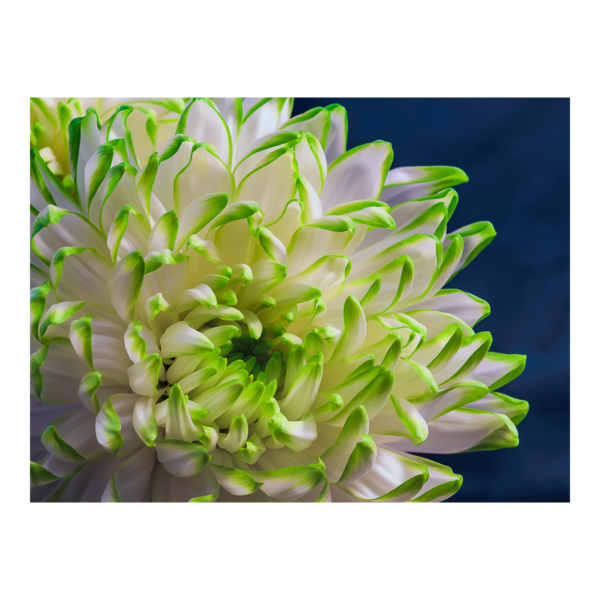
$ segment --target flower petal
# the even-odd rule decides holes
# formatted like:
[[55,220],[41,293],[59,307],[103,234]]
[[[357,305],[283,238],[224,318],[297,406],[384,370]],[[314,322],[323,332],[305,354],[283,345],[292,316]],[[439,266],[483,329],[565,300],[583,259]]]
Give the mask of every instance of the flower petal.
[[207,467],[210,462],[210,456],[207,452],[205,447],[197,443],[193,443],[177,439],[158,439],[156,449],[158,459],[163,465],[167,472],[178,477],[183,477],[188,478],[198,474]]
[[403,502],[415,497],[427,481],[429,476],[426,466],[378,445],[375,463],[370,471],[360,479],[337,485],[343,491],[361,500],[374,501],[386,501]]
[[389,143],[385,142],[376,142],[354,148],[340,156],[329,167],[327,177],[321,196],[321,201],[325,212],[336,205],[357,200],[377,200],[380,195],[386,176],[393,159],[393,152]]
[[142,447],[124,462],[118,466],[113,475],[102,496],[102,502],[142,502],[145,498],[151,481],[155,463],[155,452],[150,448]]
[[218,154],[225,164],[230,165],[232,158],[232,139],[226,123],[214,102],[207,98],[192,98],[188,103],[180,118],[177,129],[177,134],[184,134],[191,137],[197,142],[205,142],[214,146]]
[[404,167],[393,169],[387,174],[384,188],[381,195],[381,200],[387,202],[392,206],[418,198],[423,198],[459,184],[468,181],[467,175],[460,169],[453,167],[436,166],[432,167]]

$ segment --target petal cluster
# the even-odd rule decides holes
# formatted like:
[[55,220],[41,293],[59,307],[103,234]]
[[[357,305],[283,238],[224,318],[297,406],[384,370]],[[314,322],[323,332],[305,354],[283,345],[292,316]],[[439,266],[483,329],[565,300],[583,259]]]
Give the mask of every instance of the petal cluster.
[[468,179],[454,167],[390,168],[394,154],[389,143],[375,142],[346,151],[347,117],[341,105],[330,105],[291,118],[291,98],[244,99],[193,98],[148,100],[112,99],[90,102],[32,100],[31,197],[32,499],[74,501],[441,501],[458,491],[463,479],[444,466],[413,453],[442,454],[517,446],[517,424],[526,416],[528,404],[495,391],[523,371],[525,356],[490,353],[491,335],[473,332],[473,326],[490,313],[486,301],[446,285],[496,236],[491,223],[477,223],[449,233],[446,227],[459,199],[452,187]]

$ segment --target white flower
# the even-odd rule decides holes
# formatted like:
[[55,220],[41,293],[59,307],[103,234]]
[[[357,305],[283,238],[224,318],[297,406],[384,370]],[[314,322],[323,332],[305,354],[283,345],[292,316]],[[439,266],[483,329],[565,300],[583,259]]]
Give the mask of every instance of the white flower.
[[[526,414],[528,404],[493,391],[522,372],[525,357],[490,353],[491,336],[471,328],[490,312],[487,303],[467,293],[442,287],[489,243],[496,233],[490,223],[477,223],[447,235],[446,226],[459,198],[451,187],[468,179],[461,170],[450,167],[390,168],[393,155],[390,143],[376,142],[346,151],[346,111],[336,104],[291,118],[290,99],[200,99],[182,103],[162,100],[120,106],[102,119],[93,107],[44,142],[64,170],[61,178],[34,146],[31,152],[32,265],[31,318],[32,345],[32,498],[77,501],[351,500],[440,501],[457,492],[463,479],[448,468],[412,453],[449,453],[510,447],[519,443],[515,426]],[[68,137],[69,165],[61,163],[61,136]],[[160,126],[171,139],[156,154]],[[153,117],[147,106],[159,106],[161,116]]]

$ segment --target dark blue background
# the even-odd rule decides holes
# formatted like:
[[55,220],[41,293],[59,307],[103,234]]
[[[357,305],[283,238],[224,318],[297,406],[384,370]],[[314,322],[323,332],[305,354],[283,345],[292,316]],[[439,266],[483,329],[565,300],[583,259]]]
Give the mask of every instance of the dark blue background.
[[519,426],[520,444],[517,448],[457,455],[430,455],[464,476],[464,484],[452,501],[529,501],[546,502],[569,501],[569,360],[569,99],[426,99],[296,98],[294,116],[317,106],[339,103],[347,108],[349,121],[348,149],[378,139],[393,143],[395,166],[450,165],[460,167],[467,173],[471,181],[456,188],[461,199],[448,227],[450,231],[475,221],[491,221],[498,233],[493,243],[452,282],[451,287],[466,290],[489,301],[492,313],[475,330],[491,330],[494,340],[492,351],[528,355],[525,373],[499,391],[530,402],[529,414]]

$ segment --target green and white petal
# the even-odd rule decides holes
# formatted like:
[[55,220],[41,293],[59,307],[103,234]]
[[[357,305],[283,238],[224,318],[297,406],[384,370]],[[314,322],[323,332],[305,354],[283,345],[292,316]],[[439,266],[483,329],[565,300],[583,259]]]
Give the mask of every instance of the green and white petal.
[[298,165],[299,174],[307,180],[317,193],[321,193],[327,176],[327,161],[321,144],[317,136],[305,130],[301,132],[301,139],[294,149],[295,155]]
[[93,302],[112,313],[111,300],[106,288],[111,269],[111,265],[105,258],[92,248],[64,247],[57,251],[52,259],[50,272],[58,300],[78,300],[86,302]]
[[160,340],[161,356],[170,358],[191,355],[202,355],[211,352],[214,348],[214,344],[206,336],[192,328],[187,322],[183,321],[170,326],[165,332]]
[[108,289],[113,307],[122,320],[129,323],[133,317],[136,304],[143,284],[145,266],[143,257],[139,251],[135,251],[126,256],[115,266],[110,274],[108,281]]
[[344,305],[344,332],[341,337],[331,358],[331,361],[341,360],[350,356],[354,356],[362,346],[366,336],[367,327],[365,315],[361,306],[354,296],[349,295]]
[[471,408],[505,415],[517,426],[527,415],[529,408],[528,402],[516,399],[501,393],[495,392],[487,395],[481,399],[465,406],[465,408]]
[[426,328],[428,337],[432,338],[438,335],[449,326],[455,323],[459,324],[462,330],[464,335],[469,336],[475,335],[473,329],[463,321],[454,315],[437,311],[421,309],[405,311],[404,315],[412,317]]
[[[519,443],[517,430],[512,421],[505,415],[475,409],[459,408],[442,416],[429,424],[429,436],[419,447],[419,452],[437,454],[443,454],[497,449],[515,447]],[[409,440],[400,440],[396,442],[386,444],[395,450],[410,451],[414,449]]]
[[94,459],[104,454],[104,448],[98,443],[95,433],[95,426],[96,416],[84,408],[75,408],[52,422],[42,435],[42,442],[50,454],[62,460],[74,461]]
[[323,366],[319,359],[322,356],[316,355],[316,361],[314,357],[301,369],[291,385],[288,393],[283,396],[279,402],[279,406],[282,413],[291,421],[296,421],[302,417],[311,407],[316,397],[320,385],[323,372]]
[[100,409],[100,402],[97,393],[102,384],[102,377],[100,373],[96,372],[90,372],[85,374],[81,381],[79,389],[79,397],[83,405],[94,414],[97,415]]
[[179,230],[175,246],[179,251],[186,242],[190,236],[197,233],[205,227],[227,206],[228,198],[227,194],[209,194],[198,198],[189,203],[182,212],[180,217]]
[[[235,401],[221,416],[215,417],[215,421],[220,428],[224,429],[232,426],[233,420],[239,415],[245,415],[249,424],[259,417],[261,403],[266,390],[264,384],[260,381],[256,381],[246,386],[244,390]],[[202,402],[202,396],[197,400],[201,406],[206,407]],[[244,446],[245,440],[244,441],[239,447]],[[271,389],[269,395],[273,395]],[[213,410],[212,415],[216,414]],[[236,381],[234,379],[229,381]]]
[[179,173],[189,164],[194,143],[194,139],[178,134],[169,141],[169,143],[160,156],[153,154],[150,158],[144,170],[139,172],[136,178],[136,183],[138,194],[142,200],[148,215],[153,195],[158,199],[166,211],[175,210],[175,181]]
[[425,421],[429,423],[452,411],[465,405],[479,400],[488,394],[488,388],[480,382],[461,382],[430,396],[413,401],[413,406],[415,406]]
[[102,496],[102,502],[140,502],[144,500],[151,482],[156,458],[155,453],[151,448],[142,447],[124,462],[118,466],[113,475]]
[[173,250],[177,236],[179,227],[179,222],[175,210],[164,213],[153,227],[150,233],[147,244],[149,252],[158,252],[162,250]]
[[186,394],[195,390],[204,384],[220,371],[217,367],[208,367],[194,372],[178,381],[183,393]]
[[448,237],[449,240],[454,236],[460,236],[464,244],[464,250],[460,259],[454,270],[454,274],[465,267],[488,245],[492,242],[496,235],[496,232],[492,224],[488,222],[479,222],[464,227],[451,233]]
[[246,155],[253,143],[260,138],[275,131],[283,113],[289,105],[284,98],[264,98],[250,103],[248,99],[244,99],[243,106],[244,112],[241,129],[238,139],[236,156],[242,157]]
[[123,342],[125,327],[104,319],[98,318],[85,317],[71,323],[70,338],[75,350],[88,367],[100,373],[106,380],[114,385],[126,385],[129,381],[128,370],[132,365],[124,346]]
[[301,132],[306,132],[313,136],[320,145],[325,146],[331,123],[331,114],[326,108],[316,107],[285,122],[281,127],[282,130],[291,130]]
[[145,217],[133,207],[130,205],[125,205],[119,209],[112,224],[108,230],[107,237],[107,244],[110,249],[112,261],[116,264],[120,260],[132,252],[139,251],[145,255],[148,251],[148,237],[150,233],[150,228]]
[[429,474],[426,466],[387,449],[379,445],[374,465],[366,475],[359,479],[337,485],[340,489],[354,497],[367,501],[400,502],[407,501],[415,497],[423,487],[429,478]]
[[74,212],[49,205],[39,213],[33,224],[31,247],[44,264],[49,265],[55,253],[63,247],[91,247],[110,260],[109,251],[105,240],[96,228],[82,216]]
[[435,375],[436,381],[446,387],[455,382],[466,379],[482,361],[485,357],[492,343],[492,338],[490,334],[486,332],[481,332],[465,339],[464,337],[460,348],[441,370],[436,370]]
[[174,206],[180,217],[193,201],[204,196],[221,193],[228,196],[232,195],[235,189],[235,180],[227,165],[220,157],[215,147],[210,144],[202,142],[196,144],[192,147],[189,161],[176,176],[173,189],[174,197]]
[[256,140],[249,148],[244,156],[238,154],[237,164],[234,171],[235,181],[237,185],[251,172],[258,166],[265,157],[273,151],[282,147],[292,147],[299,141],[300,137],[296,131],[278,131],[280,132],[270,134]]
[[393,390],[394,394],[411,401],[422,396],[428,395],[432,392],[437,393],[439,389],[436,379],[428,368],[410,359],[401,358],[394,371],[396,383]]
[[259,242],[266,255],[272,260],[284,265],[287,263],[287,251],[285,246],[270,230],[265,227],[259,227],[257,231]]
[[324,467],[323,463],[319,464],[307,465],[284,468],[272,471],[253,471],[252,474],[256,481],[262,483],[261,491],[270,497],[280,501],[294,501],[311,491],[324,480],[325,476]]
[[[390,214],[394,219],[397,232],[408,231],[412,231],[417,227],[426,226],[430,222],[436,213],[439,213],[446,216],[446,221],[451,217],[458,203],[458,195],[454,189],[447,189],[436,194],[399,204],[391,208]],[[372,238],[377,239],[381,239],[381,232],[375,231],[366,236],[366,241]],[[381,196],[385,196],[385,189]],[[438,229],[433,230],[432,235]]]
[[134,363],[138,362],[151,354],[158,354],[159,350],[156,338],[152,331],[137,319],[133,319],[127,328],[123,337],[127,353],[131,361]]
[[50,281],[46,281],[39,286],[33,287],[30,291],[30,321],[31,333],[39,342],[39,328],[46,306],[47,298],[50,292],[50,300],[54,299],[54,293],[51,293]]
[[233,143],[236,143],[243,117],[243,103],[241,98],[211,98],[226,123]]
[[258,434],[255,433],[247,440],[245,448],[239,448],[236,455],[238,459],[247,464],[251,465],[255,464],[266,450],[266,448]]
[[457,493],[461,486],[463,480],[462,476],[455,474],[450,468],[430,460],[418,456],[399,453],[409,459],[426,466],[429,476],[428,480],[419,491],[419,495],[412,499],[411,502],[440,502]]
[[334,255],[345,255],[344,249],[355,234],[355,225],[351,219],[341,216],[333,216],[316,219],[297,230],[292,239],[288,251],[289,276],[294,276],[307,269],[323,256]]
[[181,116],[177,129],[177,134],[184,134],[194,139],[198,142],[205,142],[214,146],[218,154],[225,164],[231,165],[232,155],[232,141],[229,129],[225,121],[219,112],[217,107],[211,99],[203,98],[192,98],[188,103]]
[[[401,397],[392,394],[388,403],[380,413],[369,424],[370,433],[374,435],[378,441],[382,436],[405,437],[410,439],[414,445],[420,445],[428,437],[428,426],[426,421],[420,413],[416,406]],[[394,414],[398,418],[394,419]]]
[[167,405],[166,416],[165,439],[169,439],[182,440],[186,442],[193,442],[198,441],[198,433],[189,413],[188,406],[188,397],[183,394],[179,385],[176,384],[171,388],[169,397],[166,401]]
[[469,378],[483,383],[492,391],[499,388],[508,383],[520,375],[525,368],[526,356],[522,355],[510,355],[488,352],[484,358],[469,376]]
[[127,372],[130,386],[133,391],[141,396],[153,396],[157,395],[157,387],[159,383],[159,377],[163,368],[159,354],[152,354],[139,361],[129,368]]
[[132,419],[132,424],[138,436],[147,446],[152,447],[156,446],[156,440],[158,433],[158,427],[154,411],[158,396],[140,396],[136,402],[134,407]]
[[317,428],[314,417],[309,412],[307,417],[299,421],[288,421],[282,413],[276,413],[271,419],[268,424],[269,431],[276,440],[286,446],[293,452],[300,452],[310,447],[317,437]]
[[178,477],[183,477],[188,478],[198,474],[207,467],[210,462],[211,458],[205,447],[197,443],[193,443],[177,439],[159,439],[156,443],[156,451],[158,460],[161,462],[167,472]]
[[[369,416],[364,406],[361,405],[352,411],[344,422],[337,438],[333,444],[320,455],[325,459],[340,456],[348,456],[352,451],[357,443],[361,440],[362,436],[369,433]],[[323,426],[319,429],[325,433],[328,429],[331,436],[339,433],[327,426]]]
[[208,411],[208,415],[204,421],[207,424],[212,423],[230,408],[236,401],[242,392],[244,388],[243,384],[236,380],[230,380],[191,399],[200,406]]
[[268,291],[269,291],[286,278],[286,266],[271,260],[263,260],[253,265],[253,279],[246,288],[244,296],[244,302],[250,309],[255,302],[260,306],[260,299],[264,297]]
[[40,348],[31,358],[31,376],[35,395],[45,404],[79,403],[79,388],[81,380],[88,371],[84,363],[80,360],[68,339],[62,338],[55,338]]
[[201,327],[206,323],[214,319],[219,319],[223,321],[240,321],[244,319],[243,313],[239,310],[235,308],[218,304],[207,308],[209,293],[203,289],[206,284],[201,284],[193,290],[187,290],[180,295],[180,297],[187,298],[202,296],[206,301],[203,306],[199,306],[193,310],[186,316],[186,320],[192,327],[197,329]]
[[472,327],[490,314],[490,307],[488,303],[481,299],[469,293],[453,289],[445,289],[439,291],[431,298],[427,300],[419,302],[411,306],[411,310],[431,310],[449,314],[459,319],[471,327]]
[[306,224],[323,217],[323,212],[320,199],[316,191],[306,178],[299,175],[296,181],[296,185],[299,197],[302,204],[303,213],[301,216],[301,223]]
[[324,211],[327,211],[337,205],[358,200],[378,200],[393,157],[393,152],[390,144],[386,142],[376,142],[354,148],[337,158],[329,167],[326,181],[320,196]]
[[403,167],[390,170],[386,178],[384,188],[381,195],[381,200],[386,202],[392,206],[419,198],[423,198],[459,184],[468,181],[467,175],[460,169],[453,167],[436,166],[432,167]]
[[104,185],[105,179],[109,171],[113,164],[120,163],[125,156],[119,156],[119,150],[124,151],[124,145],[122,140],[115,140],[115,141],[99,146],[94,152],[87,163],[84,172],[84,186],[85,190],[87,214],[91,217],[93,221],[97,221],[96,215],[99,215],[102,199],[104,195]]
[[460,349],[464,339],[463,330],[458,323],[452,323],[435,337],[428,335],[429,339],[413,354],[412,359],[418,363],[426,367],[433,373],[440,372],[453,358]]
[[244,496],[249,495],[257,491],[263,484],[254,478],[255,471],[249,472],[232,467],[232,461],[228,454],[222,451],[215,449],[211,455],[212,461],[210,469],[221,486],[231,494],[235,496]]
[[325,151],[327,163],[331,165],[337,158],[346,152],[346,148],[348,125],[347,113],[345,108],[337,104],[333,104],[326,107],[330,114],[330,127],[325,146]]
[[42,200],[43,198],[47,203],[63,209],[70,210],[80,213],[84,212],[79,202],[72,197],[64,186],[48,166],[45,161],[36,148],[32,148],[30,152],[30,170],[32,182],[33,195],[38,197],[36,200],[32,199],[32,204],[36,206],[41,212],[45,205]]
[[255,201],[266,216],[275,216],[280,212],[281,203],[294,197],[296,192],[295,178],[297,174],[297,165],[293,151],[286,148],[282,148],[272,152],[263,159],[259,165],[240,182],[237,191],[237,199],[241,202]]
[[375,465],[377,457],[377,446],[372,437],[368,435],[363,435],[360,442],[357,443],[349,458],[347,463],[341,476],[337,482],[338,484],[351,482],[360,479],[372,470]]
[[230,424],[228,433],[219,434],[219,440],[216,445],[232,454],[236,453],[241,448],[245,447],[248,437],[248,423],[245,415],[243,414],[240,416],[234,416]]
[[30,479],[31,485],[35,487],[45,485],[57,481],[70,478],[77,474],[85,463],[62,460],[50,454],[35,462],[30,460]]
[[[362,405],[366,410],[369,416],[369,420],[375,418],[385,405],[390,396],[394,387],[394,382],[395,376],[392,371],[384,370],[378,375],[344,406],[343,410],[334,416],[328,423],[335,425],[341,425],[351,412]],[[344,398],[344,392],[340,392]]]
[[133,424],[133,415],[136,403],[140,397],[136,394],[116,394],[109,397],[102,405],[96,419],[95,427],[96,437],[102,446],[110,453],[120,457],[127,456],[141,447],[144,443],[137,434]]

